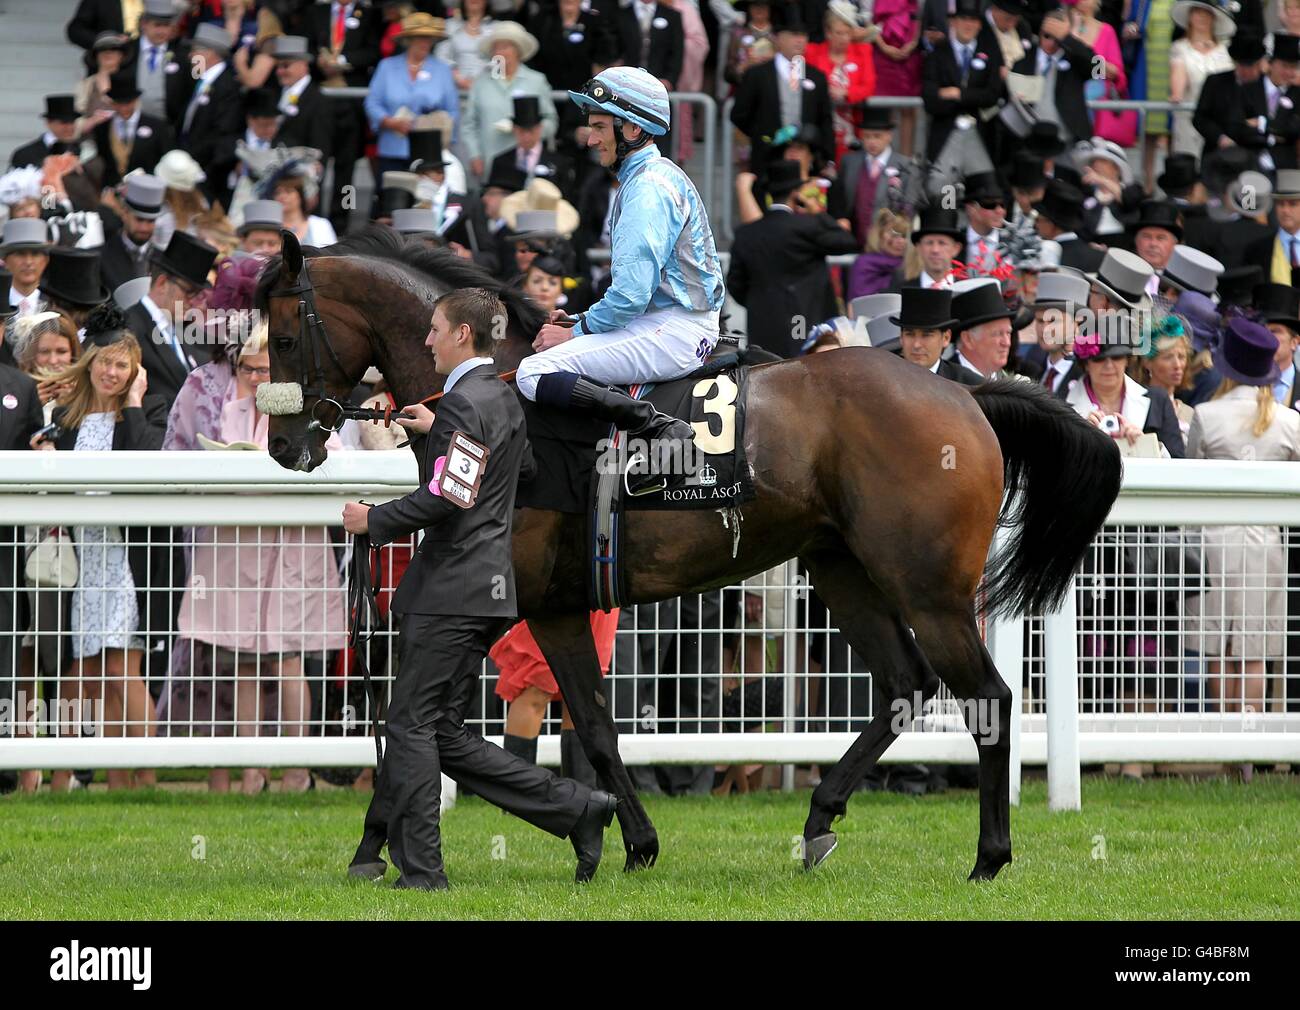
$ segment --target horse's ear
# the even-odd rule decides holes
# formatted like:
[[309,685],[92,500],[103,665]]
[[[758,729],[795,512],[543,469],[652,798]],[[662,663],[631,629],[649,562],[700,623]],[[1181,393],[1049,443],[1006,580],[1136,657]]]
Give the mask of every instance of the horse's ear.
[[283,228],[281,232],[282,246],[282,261],[289,279],[296,280],[304,265],[304,256],[297,236],[291,231]]

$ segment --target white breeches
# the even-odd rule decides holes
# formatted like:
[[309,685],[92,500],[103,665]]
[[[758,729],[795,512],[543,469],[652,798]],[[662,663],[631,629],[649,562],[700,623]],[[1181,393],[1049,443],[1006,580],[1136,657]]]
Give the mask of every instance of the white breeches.
[[718,311],[692,312],[678,307],[650,312],[630,322],[626,328],[606,333],[581,335],[521,360],[516,373],[516,385],[527,399],[535,400],[538,381],[542,375],[559,372],[573,372],[600,383],[614,385],[666,381],[683,377],[698,368],[711,353],[719,338]]

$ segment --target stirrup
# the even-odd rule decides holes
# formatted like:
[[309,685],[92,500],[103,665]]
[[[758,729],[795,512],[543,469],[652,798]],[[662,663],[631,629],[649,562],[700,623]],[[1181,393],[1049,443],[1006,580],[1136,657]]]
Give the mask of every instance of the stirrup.
[[634,491],[629,484],[630,470],[641,463],[650,464],[647,456],[639,452],[630,458],[622,476],[625,493],[630,497],[636,497],[661,492],[668,488],[668,479],[662,475],[658,484]]

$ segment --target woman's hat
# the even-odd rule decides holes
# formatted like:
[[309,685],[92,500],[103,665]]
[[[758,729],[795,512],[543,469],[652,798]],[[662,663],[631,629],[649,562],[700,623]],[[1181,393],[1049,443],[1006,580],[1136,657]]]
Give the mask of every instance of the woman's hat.
[[42,276],[40,285],[42,294],[77,307],[90,307],[108,300],[112,295],[101,281],[100,272],[100,256],[98,250],[87,250],[64,247],[54,247],[49,252],[49,262]]
[[796,161],[785,159],[779,159],[769,163],[767,170],[766,190],[772,197],[780,197],[800,187],[803,183],[801,166]]
[[19,250],[28,250],[40,252],[49,252],[51,245],[48,224],[42,218],[12,218],[5,222],[0,243],[0,259]]
[[1145,293],[1146,284],[1154,274],[1153,268],[1144,260],[1132,252],[1111,247],[1106,253],[1096,273],[1089,275],[1094,284],[1110,298],[1131,309],[1142,308],[1149,304],[1149,296]]
[[92,52],[96,53],[111,50],[119,50],[124,52],[129,49],[131,42],[130,38],[125,34],[109,30],[99,32],[96,36],[92,45]]
[[422,12],[417,12],[408,15],[401,20],[401,29],[395,38],[411,38],[416,37],[440,39],[446,38],[445,19]]
[[1264,325],[1239,317],[1230,320],[1222,335],[1219,346],[1211,352],[1215,368],[1225,377],[1248,386],[1272,386],[1280,376],[1281,370],[1275,359],[1279,345],[1278,339]]
[[1214,18],[1212,33],[1216,39],[1225,39],[1233,36],[1238,28],[1227,11],[1217,5],[1199,0],[1179,0],[1173,6],[1171,13],[1172,20],[1186,32],[1188,28],[1192,10],[1200,8],[1212,14]]
[[166,273],[202,288],[210,287],[208,276],[218,255],[218,250],[185,232],[177,230],[173,234],[165,250],[155,250],[152,255],[152,262]]
[[125,205],[132,215],[143,220],[154,220],[160,216],[164,205],[166,187],[162,180],[154,176],[139,171],[128,175],[124,178],[122,186],[122,198]]
[[1033,205],[1033,209],[1063,230],[1069,232],[1077,231],[1082,225],[1083,193],[1073,186],[1059,179],[1053,178],[1047,182],[1043,199]]
[[932,234],[944,235],[960,243],[965,243],[965,230],[959,226],[958,213],[954,210],[932,207],[922,211],[919,216],[920,223],[911,233],[910,240],[914,245],[927,235]]
[[1100,137],[1094,137],[1089,141],[1085,141],[1075,145],[1073,152],[1073,160],[1076,165],[1083,166],[1095,160],[1102,160],[1110,162],[1120,169],[1122,182],[1126,185],[1132,182],[1132,172],[1124,149],[1116,143]]
[[1173,311],[1187,322],[1191,328],[1191,341],[1194,351],[1198,353],[1216,346],[1219,339],[1220,319],[1217,307],[1211,299],[1197,292],[1184,291],[1174,303]]
[[1200,174],[1196,156],[1188,153],[1179,152],[1169,155],[1166,159],[1163,172],[1157,177],[1157,185],[1166,195],[1175,196],[1189,191],[1200,178]]
[[1181,291],[1192,290],[1211,297],[1217,289],[1219,278],[1224,270],[1224,264],[1203,252],[1190,246],[1176,245],[1164,269],[1160,274],[1163,282]]
[[1168,231],[1181,241],[1183,231],[1180,209],[1177,204],[1167,200],[1143,200],[1140,206],[1138,220],[1132,225],[1131,232],[1135,235],[1144,228],[1158,228]]
[[890,322],[901,329],[912,328],[927,330],[949,330],[958,322],[952,311],[952,292],[948,290],[912,287],[901,289],[901,311],[895,316],[890,316]]
[[576,231],[580,223],[580,217],[577,211],[568,201],[563,199],[559,189],[550,181],[534,177],[528,184],[526,189],[512,194],[504,199],[501,206],[501,217],[511,229],[517,231],[518,217],[522,211],[553,211],[556,216],[555,232],[561,237],[567,239]]
[[107,301],[96,305],[86,317],[84,329],[84,343],[88,346],[105,347],[122,340],[128,331],[128,325],[123,310],[112,302]]
[[530,265],[529,269],[536,269],[551,276],[562,278],[567,275],[567,271],[562,261],[554,256],[542,254],[534,258]]
[[197,162],[188,152],[180,149],[174,149],[164,154],[155,167],[154,174],[165,183],[168,188],[183,192],[192,192],[197,188],[198,184],[206,180],[206,175]]
[[416,172],[444,166],[450,163],[443,149],[443,133],[439,130],[411,131],[408,137],[410,147],[411,171]]
[[480,44],[480,54],[486,57],[490,56],[494,45],[499,42],[506,42],[514,44],[520,53],[521,62],[528,62],[537,54],[539,47],[537,39],[517,22],[509,21],[498,21],[490,33],[486,34]]
[[46,109],[42,117],[50,121],[69,123],[74,122],[79,118],[75,108],[75,98],[71,93],[45,96]]
[[1300,336],[1300,290],[1289,285],[1274,283],[1264,283],[1253,288],[1253,299],[1254,307],[1261,315],[1266,323],[1281,324]]
[[981,278],[959,283],[953,290],[951,309],[958,321],[955,328],[965,331],[994,320],[1015,318],[1016,312],[1008,307],[1003,297],[1000,284],[993,278]]
[[1143,348],[1140,333],[1131,316],[1126,313],[1104,313],[1083,327],[1074,342],[1074,355],[1080,361],[1122,358],[1143,354]]
[[862,21],[860,13],[856,5],[845,0],[831,0],[827,5],[827,12],[853,29],[862,27]]
[[1036,295],[1031,307],[1036,310],[1050,308],[1076,312],[1087,308],[1091,288],[1091,284],[1087,278],[1073,272],[1058,271],[1043,274],[1039,279]]

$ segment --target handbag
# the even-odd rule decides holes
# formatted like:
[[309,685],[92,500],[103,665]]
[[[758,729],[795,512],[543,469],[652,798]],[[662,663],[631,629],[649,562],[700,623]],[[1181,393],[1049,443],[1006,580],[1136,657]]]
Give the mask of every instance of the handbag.
[[[1138,115],[1137,111],[1125,111],[1119,112],[1108,109],[1097,109],[1094,115],[1094,134],[1115,143],[1124,148],[1134,147],[1137,141]],[[1105,88],[1105,99],[1121,99],[1125,97],[1112,81],[1107,81]]]
[[79,571],[77,555],[71,538],[62,527],[52,527],[27,553],[25,567],[26,580],[32,587],[65,589],[75,587],[78,581]]

